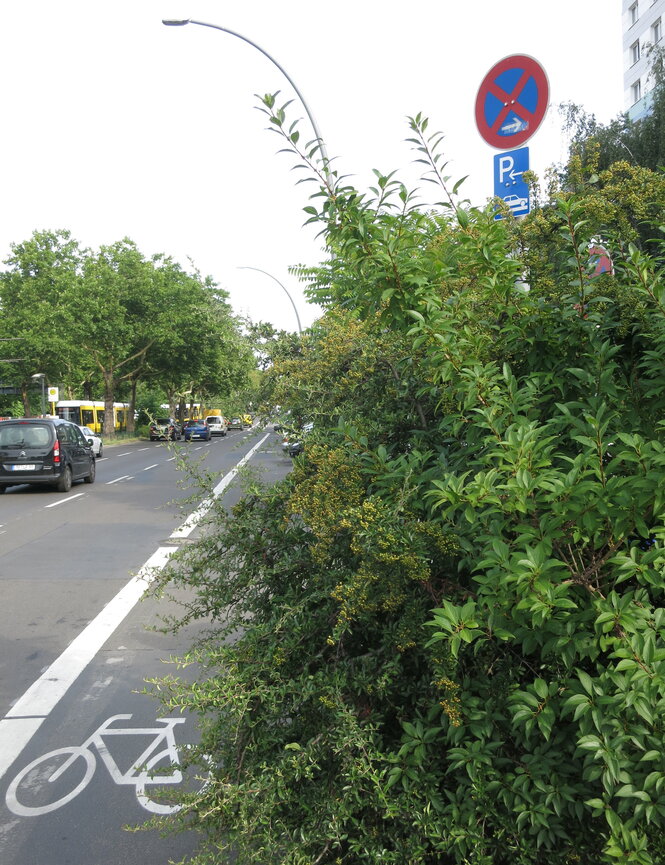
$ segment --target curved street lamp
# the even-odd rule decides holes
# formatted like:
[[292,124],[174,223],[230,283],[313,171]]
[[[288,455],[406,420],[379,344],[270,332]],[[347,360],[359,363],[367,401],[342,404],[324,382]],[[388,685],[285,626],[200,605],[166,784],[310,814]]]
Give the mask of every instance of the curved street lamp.
[[274,280],[282,289],[286,294],[292,304],[297,320],[299,334],[302,334],[301,322],[296,305],[291,295],[284,285],[275,277],[271,274],[259,268],[247,266],[240,266],[239,269],[248,269],[260,272]]
[[301,101],[313,129],[323,160],[324,174],[329,175],[329,162],[325,144],[313,115],[300,90],[281,64],[264,49],[256,43],[247,37],[229,28],[214,24],[193,19],[162,19],[162,23],[167,26],[184,26],[188,24],[194,24],[222,31],[238,38],[254,47],[273,63],[285,77]]

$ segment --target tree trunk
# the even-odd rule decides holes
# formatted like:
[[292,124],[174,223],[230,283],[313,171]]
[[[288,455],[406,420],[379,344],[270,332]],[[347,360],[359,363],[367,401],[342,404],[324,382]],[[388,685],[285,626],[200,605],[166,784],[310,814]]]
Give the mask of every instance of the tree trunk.
[[23,404],[24,412],[24,417],[30,417],[32,416],[28,389],[26,384],[22,382],[21,387],[21,396]]
[[137,380],[133,378],[131,382],[129,401],[129,406],[126,415],[128,433],[134,433],[135,429],[135,410],[136,398]]
[[104,384],[104,412],[103,435],[109,439],[115,435],[115,429],[113,405],[114,401],[114,378],[112,372],[103,370]]

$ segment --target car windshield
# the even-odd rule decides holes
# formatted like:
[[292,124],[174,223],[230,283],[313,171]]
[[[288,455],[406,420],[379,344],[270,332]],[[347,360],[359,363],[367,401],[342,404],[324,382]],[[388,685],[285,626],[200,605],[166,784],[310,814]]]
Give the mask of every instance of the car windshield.
[[169,425],[170,423],[170,419],[168,418],[158,418],[156,421],[157,424],[162,425]]

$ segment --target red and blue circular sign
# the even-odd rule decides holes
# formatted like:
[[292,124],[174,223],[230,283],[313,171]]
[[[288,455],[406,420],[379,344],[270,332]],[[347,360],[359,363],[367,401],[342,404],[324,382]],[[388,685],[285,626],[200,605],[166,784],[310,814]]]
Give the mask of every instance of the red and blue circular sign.
[[543,67],[533,58],[527,55],[512,55],[501,60],[493,66],[482,81],[476,98],[475,109],[476,124],[481,135],[486,142],[497,149],[509,149],[520,146],[536,132],[546,113],[549,100],[549,83]]

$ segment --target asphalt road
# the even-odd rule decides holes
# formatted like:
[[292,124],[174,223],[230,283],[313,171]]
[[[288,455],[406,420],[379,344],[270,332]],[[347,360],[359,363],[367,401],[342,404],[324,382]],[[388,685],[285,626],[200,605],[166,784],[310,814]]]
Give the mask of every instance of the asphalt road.
[[[268,482],[283,476],[292,464],[282,453],[277,435],[254,430],[213,439],[210,443],[187,443],[175,449],[158,442],[106,447],[93,485],[77,484],[66,494],[26,487],[13,487],[0,497],[0,758],[0,859],[3,865],[158,865],[178,860],[194,848],[194,837],[161,838],[156,831],[127,832],[123,825],[140,825],[158,809],[135,766],[160,757],[159,766],[170,765],[177,747],[196,738],[195,723],[185,715],[159,721],[159,708],[153,698],[142,693],[146,678],[176,671],[165,666],[165,660],[188,649],[200,625],[175,637],[151,629],[167,611],[167,601],[139,599],[146,585],[138,578],[152,566],[159,567],[178,544],[198,534],[196,515],[203,493],[190,486],[180,460],[183,453],[210,477],[212,487],[230,504],[241,494],[231,478],[241,461],[260,470]],[[55,769],[71,758],[61,778],[53,778]],[[172,772],[172,784],[182,783]]]

